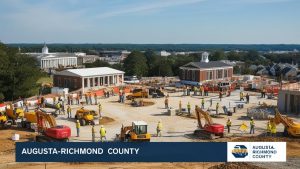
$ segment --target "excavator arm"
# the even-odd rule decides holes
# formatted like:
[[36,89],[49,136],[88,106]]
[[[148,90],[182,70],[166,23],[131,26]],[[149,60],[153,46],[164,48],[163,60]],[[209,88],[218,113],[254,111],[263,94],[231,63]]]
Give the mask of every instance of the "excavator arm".
[[203,129],[204,128],[201,122],[201,118],[204,118],[205,120],[205,124],[211,125],[212,123],[213,125],[213,122],[208,112],[204,111],[200,108],[197,106],[196,106],[195,110],[197,117],[198,124],[199,128]]
[[38,130],[42,132],[43,131],[44,131],[48,128],[52,128],[57,126],[56,123],[55,118],[51,115],[45,113],[40,110],[36,110],[35,113],[36,111],[37,120]]

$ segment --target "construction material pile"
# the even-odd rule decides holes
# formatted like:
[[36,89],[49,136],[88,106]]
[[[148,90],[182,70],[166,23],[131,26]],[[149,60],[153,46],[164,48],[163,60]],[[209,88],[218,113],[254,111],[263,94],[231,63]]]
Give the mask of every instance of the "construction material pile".
[[247,115],[249,118],[253,117],[254,119],[265,120],[269,119],[271,115],[274,115],[275,113],[274,108],[268,107],[255,107],[257,108],[252,108],[248,110]]
[[245,169],[264,169],[264,168],[253,165],[249,163],[222,163],[224,164],[220,164],[212,167],[209,167],[209,169],[242,169],[240,168]]

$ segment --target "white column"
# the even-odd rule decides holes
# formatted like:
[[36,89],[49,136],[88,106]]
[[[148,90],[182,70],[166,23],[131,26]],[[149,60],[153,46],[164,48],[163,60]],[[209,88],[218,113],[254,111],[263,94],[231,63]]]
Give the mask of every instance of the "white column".
[[87,78],[87,87],[90,88],[90,78]]
[[93,87],[95,87],[95,77],[92,78]]
[[115,75],[112,75],[112,83],[114,86],[115,82]]
[[82,94],[84,94],[84,78],[82,78]]
[[98,78],[98,86],[100,86],[100,77],[96,77]]

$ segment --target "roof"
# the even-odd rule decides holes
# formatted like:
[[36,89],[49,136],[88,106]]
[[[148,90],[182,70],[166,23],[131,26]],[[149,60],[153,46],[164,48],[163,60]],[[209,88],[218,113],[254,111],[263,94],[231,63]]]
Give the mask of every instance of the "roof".
[[133,121],[133,124],[138,125],[146,125],[148,124],[144,121]]
[[99,76],[115,74],[124,74],[124,72],[122,71],[107,67],[94,67],[96,68],[91,68],[73,69],[69,69],[59,72],[56,73],[56,75],[73,76],[87,77],[92,76]]
[[211,61],[209,62],[191,62],[187,64],[182,66],[183,67],[192,67],[190,66],[202,69],[212,68],[219,67],[231,67],[233,66],[220,61]]

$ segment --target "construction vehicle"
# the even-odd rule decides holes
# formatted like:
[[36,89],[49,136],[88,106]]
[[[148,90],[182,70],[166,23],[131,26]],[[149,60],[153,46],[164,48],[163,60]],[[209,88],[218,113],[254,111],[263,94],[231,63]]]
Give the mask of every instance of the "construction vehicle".
[[36,137],[36,141],[39,142],[64,142],[68,141],[70,136],[71,136],[71,130],[68,126],[62,125],[57,125],[55,119],[52,115],[48,114],[45,113],[40,110],[36,110],[35,113],[36,113],[37,123],[38,134]]
[[24,110],[20,108],[17,108],[12,105],[12,103],[8,103],[10,104],[7,104],[5,108],[7,117],[8,117],[8,119],[12,120],[12,123],[15,124],[16,120],[21,119],[24,117]]
[[158,88],[150,88],[149,91],[149,95],[152,95],[152,98],[160,98],[165,96],[165,94]]
[[5,112],[0,112],[0,127],[4,127],[7,126],[8,122],[9,122]]
[[121,131],[120,135],[117,135],[117,138],[121,141],[141,142],[149,142],[151,137],[152,136],[148,133],[147,128],[148,125],[147,124],[145,121],[133,121],[131,126],[125,126],[125,127],[122,125]]
[[95,125],[94,119],[94,115],[95,116],[97,115],[96,111],[92,110],[84,109],[82,106],[82,108],[76,111],[75,119],[78,120],[79,120],[81,126],[84,126],[89,124],[94,125]]
[[134,89],[130,94],[125,97],[129,100],[131,100],[133,98],[148,98],[148,91],[144,89]]
[[284,128],[284,133],[283,133],[285,136],[300,137],[300,125],[299,123],[295,123],[291,118],[282,115],[276,107],[275,110],[275,117],[270,119],[271,123],[275,124],[276,125],[280,124],[280,123],[284,125],[285,129]]
[[31,124],[35,124],[37,123],[37,119],[36,112],[25,112],[24,114],[24,118],[22,119],[21,124],[22,128],[32,129]]
[[[224,136],[224,125],[215,123],[214,124],[208,112],[204,111],[200,108],[197,105],[195,109],[195,110],[197,117],[198,125],[199,129],[195,130],[194,133],[195,135],[211,139],[214,139],[219,138]],[[205,119],[205,123],[206,124],[202,125],[201,118],[203,118]]]

